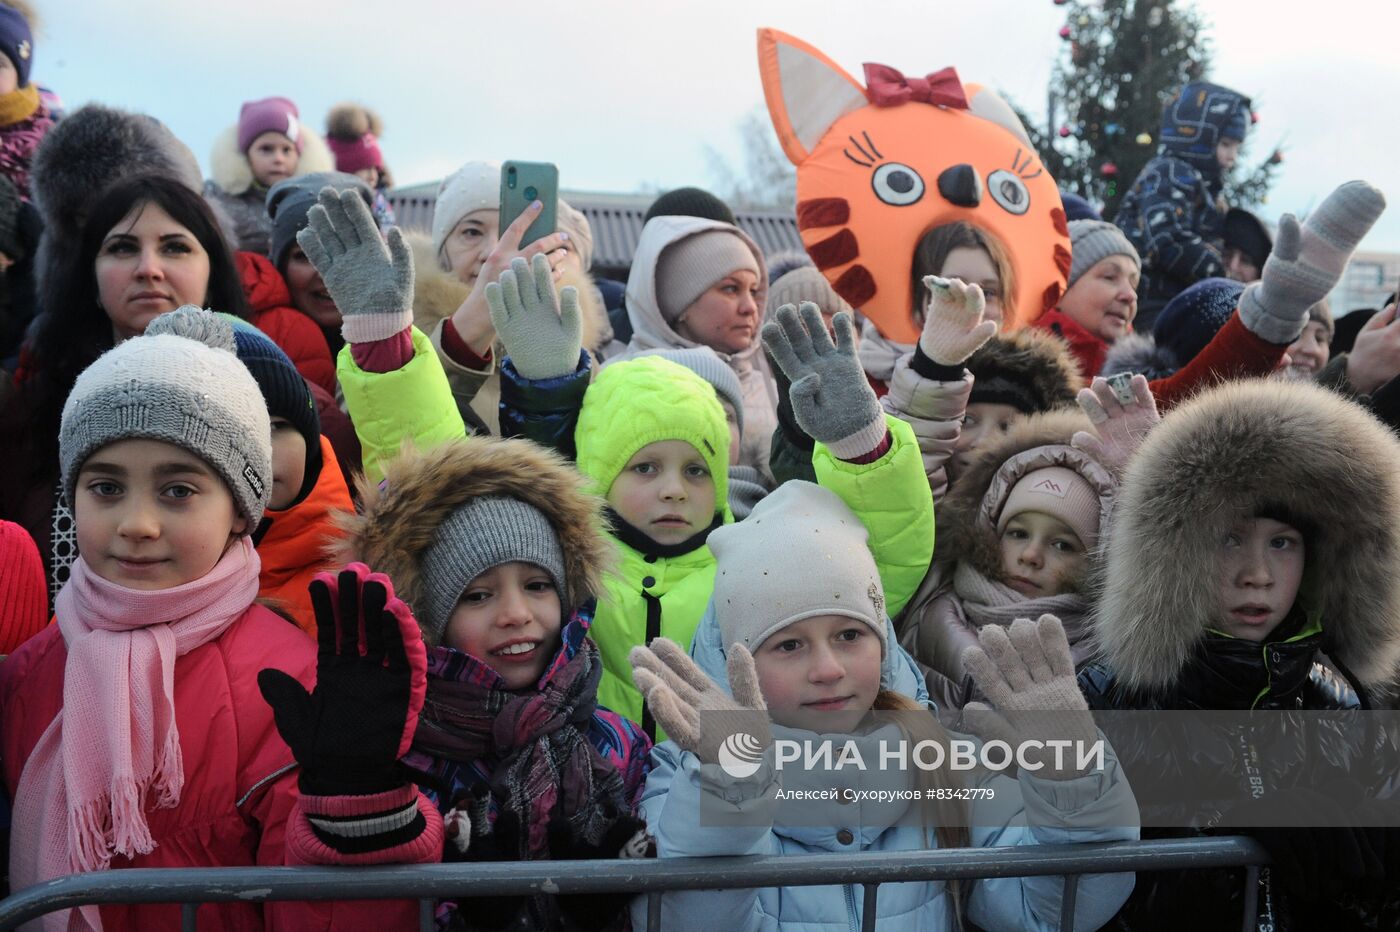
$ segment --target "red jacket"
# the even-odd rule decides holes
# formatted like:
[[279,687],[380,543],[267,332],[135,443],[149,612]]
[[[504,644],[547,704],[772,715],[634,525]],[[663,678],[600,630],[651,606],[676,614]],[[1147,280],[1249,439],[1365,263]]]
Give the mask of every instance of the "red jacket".
[[308,586],[315,574],[331,567],[325,553],[327,544],[344,534],[333,522],[333,513],[337,511],[354,512],[354,506],[329,440],[324,436],[320,438],[323,463],[318,481],[305,499],[288,509],[265,511],[263,532],[255,542],[261,565],[259,598],[273,600],[296,621],[297,625],[314,638],[316,627]]
[[333,396],[336,389],[335,367],[325,338],[316,323],[293,307],[290,293],[284,280],[270,260],[258,254],[240,251],[234,255],[243,288],[253,312],[250,322],[270,337],[291,359],[298,371],[310,382],[323,388]]
[[1068,346],[1086,382],[1090,381],[1103,369],[1109,346],[1103,339],[1092,333],[1057,308],[1052,308],[1040,316],[1031,326],[1051,333],[1063,340]]
[[[288,824],[304,817],[296,813],[299,797],[294,759],[275,728],[272,711],[259,693],[257,672],[271,666],[291,673],[309,687],[315,680],[316,645],[298,629],[255,603],[218,638],[178,658],[174,672],[174,704],[186,778],[178,807],[146,810],[156,848],[147,856],[114,859],[111,868],[278,865],[305,861],[287,853]],[[28,641],[0,667],[0,741],[5,787],[12,801],[24,765],[40,737],[62,707],[66,649],[61,630],[54,624]],[[258,904],[210,903],[199,909],[199,929],[256,932],[263,929],[318,930],[412,928],[417,905],[407,901]],[[180,905],[102,906],[101,915],[105,932],[135,932],[180,928]]]

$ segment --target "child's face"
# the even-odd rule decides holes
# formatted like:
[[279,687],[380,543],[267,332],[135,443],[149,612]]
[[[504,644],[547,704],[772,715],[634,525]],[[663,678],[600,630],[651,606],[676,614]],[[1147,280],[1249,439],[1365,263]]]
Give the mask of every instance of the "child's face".
[[1315,376],[1327,363],[1330,357],[1330,347],[1326,325],[1320,321],[1310,321],[1305,327],[1298,340],[1288,347],[1286,358],[1290,361],[1283,373],[1288,377],[1295,379],[1309,379]]
[[[981,247],[958,247],[949,251],[939,275],[944,278],[956,278],[968,284],[977,284],[982,290],[985,300],[985,319],[994,320],[1000,325],[1003,320],[1004,313],[1001,296],[1001,284],[997,268],[987,250]],[[924,306],[925,312],[931,299],[925,288]]]
[[1224,171],[1230,171],[1236,163],[1242,144],[1241,140],[1226,138],[1222,138],[1216,148],[1216,161]]
[[1041,598],[1064,593],[1081,576],[1086,560],[1085,546],[1071,528],[1061,520],[1045,513],[1027,511],[1016,515],[1008,521],[1000,537],[1000,548],[1002,568],[1007,577],[1007,585],[1027,598]]
[[552,578],[544,569],[531,563],[511,562],[494,567],[473,579],[462,595],[445,628],[443,643],[447,646],[471,655],[489,665],[502,679],[509,691],[535,687],[559,647],[562,624],[562,606]]
[[7,94],[15,92],[19,88],[18,79],[18,73],[11,59],[7,55],[0,54],[0,94]]
[[969,467],[976,457],[979,447],[1006,434],[1022,412],[1009,404],[979,402],[967,404],[959,435],[955,443],[954,452],[947,465],[950,480],[954,479]]
[[1305,549],[1302,534],[1291,526],[1273,519],[1260,517],[1238,521],[1220,546],[1218,589],[1220,610],[1215,629],[1232,637],[1255,642],[1264,642],[1287,616],[1295,604],[1304,569]]
[[760,322],[760,314],[763,304],[759,275],[741,268],[734,271],[713,285],[682,312],[673,328],[679,335],[721,353],[738,353],[750,347]]
[[99,248],[93,265],[101,305],[112,323],[114,335],[119,341],[141,334],[155,317],[186,304],[205,306],[210,272],[210,257],[196,236],[157,204],[145,203],[137,205],[107,233]]
[[1114,255],[1101,260],[1080,276],[1059,301],[1059,309],[1086,330],[1110,344],[1129,333],[1137,308],[1136,290],[1140,276],[1139,268],[1126,256]]
[[102,578],[130,589],[157,590],[172,588],[202,578],[215,566],[231,542],[248,528],[246,519],[238,513],[230,490],[207,463],[180,447],[158,440],[126,439],[106,445],[89,456],[79,469],[73,506],[79,549],[85,562]]
[[771,717],[779,725],[822,733],[847,733],[855,730],[864,716],[871,710],[880,687],[881,655],[880,640],[865,622],[844,616],[826,615],[808,618],[782,628],[759,645],[754,658],[760,686]]
[[715,483],[705,460],[690,443],[679,440],[667,440],[650,443],[634,454],[612,485],[607,496],[608,502],[624,520],[661,545],[679,544],[705,529],[713,522],[716,511],[716,494]]
[[285,277],[294,307],[311,318],[324,329],[337,329],[341,326],[342,316],[334,301],[330,296],[319,273],[299,245],[292,245],[286,262]]
[[279,510],[288,507],[297,496],[305,478],[307,451],[306,439],[286,418],[275,416],[271,418],[272,428],[272,457],[273,485],[268,509]]
[[247,153],[247,158],[256,181],[264,187],[270,187],[280,181],[293,176],[299,163],[299,155],[294,143],[284,134],[274,131],[269,131],[261,134],[255,138]]
[[456,225],[444,243],[443,250],[451,272],[459,281],[470,287],[474,286],[480,271],[485,261],[495,247],[499,238],[500,210],[485,208],[467,213]]

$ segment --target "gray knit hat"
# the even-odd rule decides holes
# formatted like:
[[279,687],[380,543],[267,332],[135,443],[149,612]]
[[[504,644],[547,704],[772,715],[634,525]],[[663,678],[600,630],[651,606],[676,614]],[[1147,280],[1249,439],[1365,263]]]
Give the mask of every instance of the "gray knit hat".
[[249,534],[257,528],[272,490],[271,424],[262,393],[249,371],[236,357],[233,330],[221,318],[191,305],[169,313],[201,315],[200,327],[185,330],[203,340],[166,333],[131,338],[106,353],[80,374],[64,406],[59,434],[60,464],[65,495],[72,503],[79,469],[91,454],[114,441],[137,438],[159,440],[179,446],[208,463],[226,483],[240,512],[247,518]]
[[867,543],[869,533],[856,515],[833,491],[808,482],[791,479],[757,504],[745,521],[717,528],[706,540],[717,562],[713,600],[725,648],[737,642],[755,652],[767,638],[788,625],[817,615],[842,615],[865,622],[880,639],[883,654],[887,648],[885,602],[881,578]]
[[769,288],[767,306],[770,316],[780,307],[789,304],[799,307],[805,300],[814,303],[825,313],[853,312],[852,306],[834,290],[828,280],[815,266],[809,265],[790,270],[772,281]]
[[368,206],[373,207],[374,193],[363,180],[354,175],[340,172],[318,172],[279,181],[269,190],[265,202],[265,209],[272,222],[269,258],[280,273],[285,273],[285,263],[292,246],[296,243],[296,234],[307,226],[309,211],[317,202],[320,191],[325,187],[332,187],[337,193],[347,190],[357,190]]
[[729,403],[734,409],[740,434],[742,437],[744,404],[742,387],[737,375],[731,367],[718,357],[714,351],[706,345],[688,348],[648,351],[638,355],[656,355],[686,367],[712,386],[721,400]]
[[1106,221],[1079,220],[1068,223],[1071,245],[1072,263],[1066,287],[1072,287],[1081,276],[1099,262],[1112,255],[1123,255],[1131,259],[1136,267],[1141,270],[1141,260],[1135,248],[1119,227]]
[[745,269],[761,276],[757,258],[737,229],[712,228],[701,231],[674,242],[662,251],[657,261],[655,273],[655,291],[660,311],[667,323],[674,324],[690,306],[713,285],[734,271]]
[[496,566],[517,561],[533,564],[545,570],[553,581],[566,615],[575,607],[568,605],[563,553],[557,532],[543,512],[531,505],[510,497],[484,496],[473,499],[460,507],[437,527],[431,545],[422,553],[421,572],[425,594],[417,608],[417,619],[432,643],[440,643],[448,622],[462,594],[473,579]]

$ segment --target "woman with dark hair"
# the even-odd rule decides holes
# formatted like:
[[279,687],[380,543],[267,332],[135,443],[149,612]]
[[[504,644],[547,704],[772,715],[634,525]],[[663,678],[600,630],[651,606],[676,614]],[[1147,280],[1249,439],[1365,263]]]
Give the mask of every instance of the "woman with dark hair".
[[56,591],[73,555],[72,520],[65,507],[58,507],[57,432],[64,403],[77,375],[111,347],[143,332],[152,318],[185,304],[209,307],[247,319],[250,313],[232,257],[208,204],[181,181],[162,175],[144,175],[118,181],[101,194],[88,213],[76,252],[56,257],[57,273],[42,283],[41,316],[23,349],[12,392],[0,420],[0,446],[7,454],[0,466],[0,515],[23,525],[39,544],[50,572],[51,593]]

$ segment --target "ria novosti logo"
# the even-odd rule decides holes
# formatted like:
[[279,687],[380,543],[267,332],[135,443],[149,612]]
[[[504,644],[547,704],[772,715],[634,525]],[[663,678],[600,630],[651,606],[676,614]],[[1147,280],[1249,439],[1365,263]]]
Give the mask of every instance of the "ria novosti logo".
[[758,739],[748,733],[737,732],[728,736],[721,745],[718,752],[718,762],[724,772],[735,779],[747,778],[757,772],[762,763],[764,748]]

